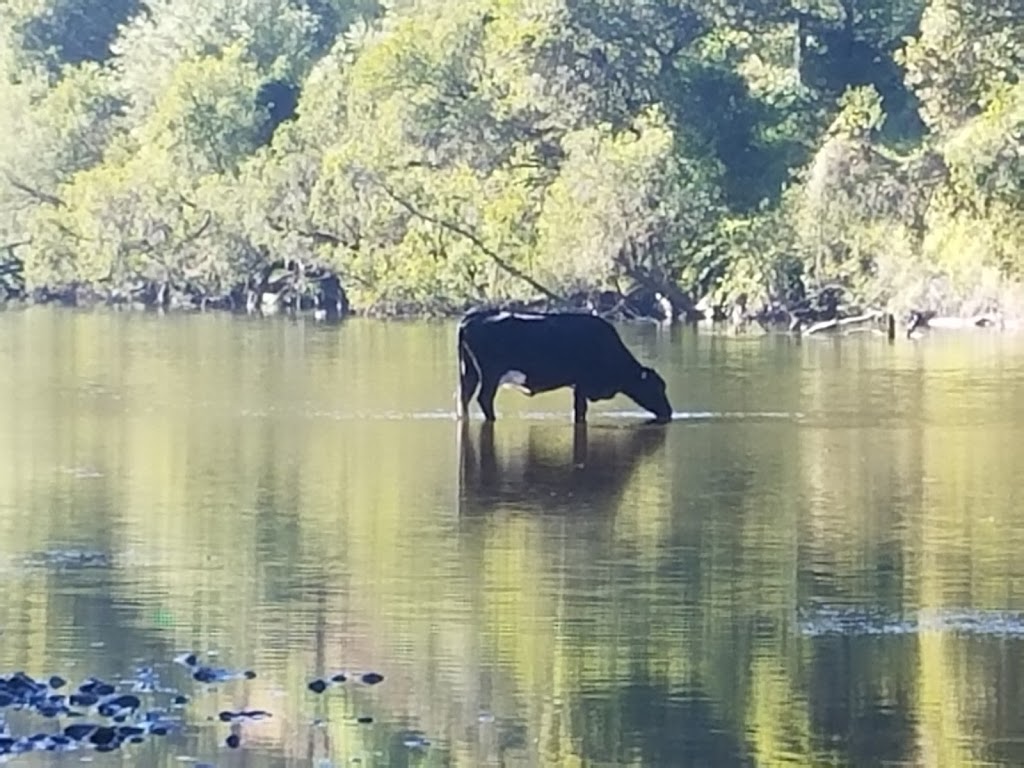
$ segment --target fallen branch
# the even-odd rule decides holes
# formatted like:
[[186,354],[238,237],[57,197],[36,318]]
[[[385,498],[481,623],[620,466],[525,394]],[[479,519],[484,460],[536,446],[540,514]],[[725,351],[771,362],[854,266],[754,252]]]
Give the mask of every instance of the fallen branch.
[[413,215],[423,220],[440,226],[464,237],[470,241],[501,268],[511,275],[525,282],[534,289],[553,301],[564,302],[563,298],[509,263],[485,244],[477,235],[457,224],[445,220],[422,211],[410,202],[402,198],[385,183],[379,179],[374,179],[375,183],[392,199]]
[[827,330],[865,323],[878,319],[882,314],[877,311],[872,311],[861,315],[843,318],[836,318],[829,320],[816,323],[810,326],[804,333],[808,335]]
[[919,328],[959,329],[978,328],[986,328],[1000,325],[1002,319],[998,314],[984,313],[967,317],[953,317],[937,316],[934,312],[922,311],[913,311],[907,330],[908,337]]

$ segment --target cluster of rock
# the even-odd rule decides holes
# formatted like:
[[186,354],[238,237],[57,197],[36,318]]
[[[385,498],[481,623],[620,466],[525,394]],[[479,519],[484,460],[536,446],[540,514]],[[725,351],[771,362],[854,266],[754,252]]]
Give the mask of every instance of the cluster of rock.
[[[56,675],[38,679],[22,671],[0,677],[0,759],[33,752],[62,752],[80,750],[111,752],[128,745],[141,744],[148,738],[164,736],[181,728],[181,711],[192,699],[175,688],[161,686],[157,672],[150,667],[141,667],[131,679],[113,683],[91,676],[72,689],[64,677]],[[257,674],[251,670],[233,670],[202,663],[198,654],[191,652],[179,655],[173,661],[185,668],[193,681],[208,686],[235,680],[253,680]],[[217,719],[231,728],[224,741],[225,746],[234,749],[242,744],[241,724],[271,718],[271,713],[264,710],[222,710]],[[7,711],[19,711],[58,724],[22,735],[13,733],[6,717]],[[309,690],[319,694],[350,679],[348,674],[340,672],[328,678],[317,678],[308,684]],[[369,671],[350,678],[368,686],[377,685],[385,679],[380,673]],[[355,722],[366,724],[374,722],[371,716],[359,716]],[[164,699],[162,706],[153,701],[146,703],[146,699]]]

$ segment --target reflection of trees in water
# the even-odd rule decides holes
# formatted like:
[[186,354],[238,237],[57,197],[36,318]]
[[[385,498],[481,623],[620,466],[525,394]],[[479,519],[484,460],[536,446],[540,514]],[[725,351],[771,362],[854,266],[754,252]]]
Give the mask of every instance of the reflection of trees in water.
[[[603,763],[734,765],[749,754],[760,763],[876,764],[880,759],[955,766],[977,759],[1022,764],[1019,640],[936,632],[902,637],[800,637],[788,614],[814,599],[846,605],[865,598],[897,612],[927,603],[1021,610],[1012,588],[1024,523],[1013,480],[1019,473],[1013,412],[1002,422],[949,429],[945,413],[963,413],[958,382],[916,369],[885,380],[893,392],[881,414],[901,413],[874,429],[818,424],[692,422],[661,427],[588,425],[582,435],[567,423],[463,424],[453,452],[449,422],[303,421],[270,408],[315,388],[331,403],[343,374],[310,376],[301,358],[240,378],[234,372],[257,361],[236,342],[237,324],[197,336],[204,365],[177,371],[175,356],[115,359],[107,349],[167,349],[164,332],[121,338],[105,322],[77,343],[78,368],[64,365],[70,349],[14,356],[5,386],[20,397],[0,398],[0,420],[9,427],[0,449],[0,508],[5,508],[0,557],[64,545],[125,555],[118,568],[3,573],[5,657],[38,671],[74,652],[81,675],[128,669],[139,654],[166,659],[189,644],[214,644],[225,664],[251,663],[260,673],[231,704],[274,710],[275,720],[261,725],[258,764],[278,764],[281,753],[302,760],[384,749],[389,764],[554,764],[549,756]],[[345,349],[347,356],[379,365],[345,392],[350,401],[381,409],[435,397],[419,377],[390,377],[391,353],[450,366],[448,331],[404,337],[389,325],[388,356]],[[809,411],[829,412],[840,396],[878,392],[877,371],[815,359],[785,388],[803,393]],[[310,675],[341,666],[384,665],[388,680],[361,700],[304,691]],[[180,408],[186,394],[261,414],[242,417]],[[1004,417],[1008,387],[998,396],[980,387],[970,407]],[[434,744],[423,759],[400,743],[402,728],[421,730]],[[203,728],[201,754],[215,753],[222,732]],[[75,478],[53,468],[90,466],[103,476]],[[379,718],[371,728],[352,727],[357,713]],[[332,722],[313,732],[302,724],[323,714]],[[452,521],[452,491],[462,517]],[[496,721],[477,723],[483,709]]]
[[626,684],[607,686],[587,686],[571,693],[572,700],[568,705],[578,730],[579,754],[583,761],[595,764],[635,764],[655,766],[688,765],[726,766],[751,765],[754,761],[743,757],[747,752],[742,735],[729,728],[703,690],[698,687],[674,686],[667,680],[655,680],[639,675]]

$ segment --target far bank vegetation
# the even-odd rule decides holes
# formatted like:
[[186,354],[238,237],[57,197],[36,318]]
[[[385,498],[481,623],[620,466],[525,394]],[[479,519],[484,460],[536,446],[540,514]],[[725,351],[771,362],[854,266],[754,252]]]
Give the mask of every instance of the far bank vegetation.
[[14,0],[0,10],[0,297],[174,308],[311,309],[324,313],[451,313],[479,303],[568,304],[628,315],[657,313],[810,324],[873,313],[974,318],[1014,315],[1024,310],[1024,11],[1018,0],[657,0],[633,4],[614,0],[174,0]]

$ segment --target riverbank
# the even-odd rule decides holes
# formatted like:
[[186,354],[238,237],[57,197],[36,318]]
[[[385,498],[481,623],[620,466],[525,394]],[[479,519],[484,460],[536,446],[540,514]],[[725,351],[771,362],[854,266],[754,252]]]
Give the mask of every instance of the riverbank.
[[[624,295],[611,291],[577,292],[563,299],[540,297],[495,303],[510,311],[553,311],[590,312],[614,321],[690,325],[724,330],[735,333],[782,332],[800,336],[865,333],[912,338],[927,330],[976,330],[1017,331],[1024,327],[1020,314],[996,311],[947,315],[928,309],[913,309],[899,313],[837,301],[841,291],[823,290],[815,300],[806,300],[790,306],[773,304],[752,309],[740,301],[730,306],[711,306],[706,302],[690,303],[681,311],[661,292]],[[133,293],[103,292],[87,286],[71,286],[60,289],[40,288],[30,291],[0,290],[0,310],[40,306],[52,306],[146,313],[185,313],[220,312],[259,317],[289,316],[309,318],[317,322],[338,322],[355,317],[395,320],[455,319],[471,309],[492,304],[487,302],[457,302],[440,298],[431,304],[393,302],[364,308],[350,304],[336,276],[331,275],[329,291],[304,295],[281,290],[267,291],[239,288],[225,296],[207,297],[192,292],[146,286]]]

